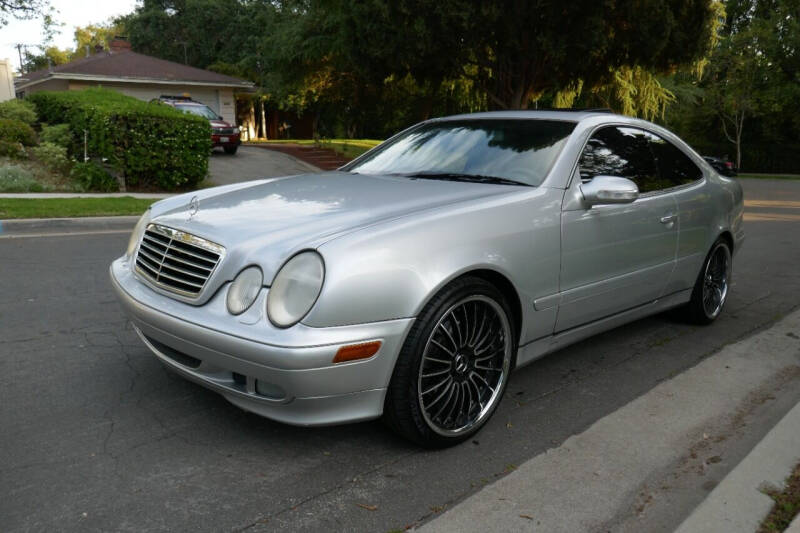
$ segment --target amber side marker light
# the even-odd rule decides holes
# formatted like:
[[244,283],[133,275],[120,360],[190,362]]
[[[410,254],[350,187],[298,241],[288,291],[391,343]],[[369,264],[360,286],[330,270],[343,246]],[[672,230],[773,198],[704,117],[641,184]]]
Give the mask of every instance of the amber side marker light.
[[353,345],[343,346],[337,352],[333,360],[333,363],[338,363],[362,359],[368,358],[374,355],[379,349],[381,345],[381,341],[374,341],[365,343]]

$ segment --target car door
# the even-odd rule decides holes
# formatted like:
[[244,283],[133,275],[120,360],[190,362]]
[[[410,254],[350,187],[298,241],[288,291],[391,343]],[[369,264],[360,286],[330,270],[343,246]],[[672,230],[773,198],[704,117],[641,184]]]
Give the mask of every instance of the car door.
[[701,267],[709,250],[708,247],[712,238],[713,214],[712,204],[709,200],[708,185],[701,170],[685,152],[666,139],[656,135],[650,144],[656,158],[661,178],[668,181],[673,188],[669,191],[675,199],[678,209],[678,244],[676,256],[676,268],[664,293],[673,293],[693,287]]
[[629,204],[597,205],[587,209],[582,202],[570,202],[568,193],[562,208],[562,249],[560,287],[561,296],[555,332],[564,331],[656,300],[662,293],[674,268],[677,243],[677,207],[673,196],[664,190],[668,187],[659,174],[655,158],[649,144],[653,134],[637,128],[618,126],[608,126],[595,131],[584,148],[571,187],[578,187],[598,176],[616,176],[631,179],[639,186],[640,197]]

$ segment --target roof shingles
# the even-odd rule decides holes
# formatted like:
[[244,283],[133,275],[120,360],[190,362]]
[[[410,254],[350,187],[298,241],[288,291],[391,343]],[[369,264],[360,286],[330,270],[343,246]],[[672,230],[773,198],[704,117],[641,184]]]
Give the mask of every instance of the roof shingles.
[[246,87],[252,87],[252,83],[241,79],[129,51],[119,53],[106,51],[47,69],[38,70],[24,75],[17,82],[26,85],[32,82],[46,79],[57,73],[64,78],[74,73],[80,77],[91,76],[114,78],[129,78],[133,81],[146,80],[175,82],[180,81]]

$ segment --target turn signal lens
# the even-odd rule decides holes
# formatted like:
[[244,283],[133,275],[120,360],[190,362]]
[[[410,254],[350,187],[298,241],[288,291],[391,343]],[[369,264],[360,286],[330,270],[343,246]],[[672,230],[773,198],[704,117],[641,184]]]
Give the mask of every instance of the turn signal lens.
[[382,344],[379,340],[371,342],[360,344],[344,346],[339,349],[333,360],[333,363],[338,363],[368,358],[376,354]]

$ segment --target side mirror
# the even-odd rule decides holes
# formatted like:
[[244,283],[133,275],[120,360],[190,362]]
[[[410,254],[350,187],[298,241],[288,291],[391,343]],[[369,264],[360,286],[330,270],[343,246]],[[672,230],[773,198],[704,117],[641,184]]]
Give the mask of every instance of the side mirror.
[[580,189],[588,208],[595,205],[612,204],[621,204],[630,203],[636,200],[639,196],[639,191],[637,185],[631,180],[626,178],[610,176],[596,176],[590,182],[580,184]]
[[217,119],[220,120],[224,120],[222,116],[221,115],[217,115]]

